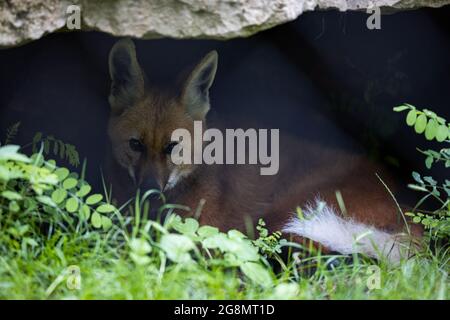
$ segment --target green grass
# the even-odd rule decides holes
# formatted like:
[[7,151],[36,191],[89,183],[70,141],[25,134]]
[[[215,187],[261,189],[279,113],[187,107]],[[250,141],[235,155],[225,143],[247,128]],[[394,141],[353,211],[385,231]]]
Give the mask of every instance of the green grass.
[[[448,253],[441,251],[436,254],[428,252],[394,266],[367,259],[360,259],[351,264],[343,263],[345,257],[333,256],[305,256],[300,264],[288,263],[285,271],[275,274],[270,266],[265,265],[265,258],[261,255],[257,259],[266,272],[253,278],[243,273],[240,267],[243,262],[230,263],[222,252],[204,249],[203,242],[197,242],[199,248],[181,252],[190,255],[187,259],[170,258],[168,252],[161,249],[161,239],[164,234],[179,234],[170,227],[170,221],[163,226],[143,219],[138,227],[133,219],[121,219],[124,223],[122,227],[115,224],[107,231],[91,230],[87,227],[74,231],[54,231],[52,236],[44,239],[42,235],[35,235],[36,241],[44,245],[32,247],[0,237],[2,252],[8,252],[0,257],[0,299],[448,299]],[[374,268],[379,268],[379,288],[369,287],[374,275]],[[77,275],[66,272],[71,265],[79,268],[80,282],[77,288]],[[317,271],[296,273],[293,269],[296,265],[298,269],[313,266]],[[327,268],[326,264],[331,258],[342,262],[335,268]],[[184,229],[186,237],[197,237]],[[172,215],[172,222],[183,223]],[[248,248],[253,246],[247,241]],[[248,250],[246,245],[242,250]]]
[[[344,263],[345,256],[326,256],[303,249],[296,257],[282,262],[279,255],[281,247],[301,247],[279,238],[279,234],[269,234],[261,221],[257,228],[258,239],[254,242],[238,231],[223,233],[212,227],[201,226],[193,219],[181,219],[177,214],[185,208],[172,204],[167,204],[160,208],[160,213],[165,213],[166,218],[158,223],[147,218],[151,204],[147,199],[151,192],[136,197],[129,207],[119,208],[110,205],[108,196],[90,195],[90,188],[84,178],[57,167],[53,161],[44,161],[40,153],[30,158],[18,153],[18,146],[0,147],[0,299],[448,299],[449,290],[448,269],[448,245],[437,246],[436,250],[427,250],[396,266],[356,256],[352,264]],[[338,262],[334,268],[329,267],[331,261]]]
[[[105,237],[97,235],[84,236],[67,234],[53,238],[36,254],[12,250],[8,255],[0,257],[0,299],[7,299],[448,299],[447,257],[418,257],[393,268],[380,264],[380,288],[370,290],[367,285],[371,273],[369,268],[375,264],[363,260],[359,265],[343,265],[333,270],[328,270],[322,266],[313,275],[296,277],[290,272],[283,272],[277,276],[273,275],[273,285],[264,286],[249,279],[240,272],[239,268],[207,267],[198,263],[186,264],[174,264],[166,260],[166,266],[156,254],[147,265],[138,265],[128,255],[127,248],[112,244]],[[57,280],[71,264],[80,267],[81,281],[80,289],[70,289],[70,275]]]

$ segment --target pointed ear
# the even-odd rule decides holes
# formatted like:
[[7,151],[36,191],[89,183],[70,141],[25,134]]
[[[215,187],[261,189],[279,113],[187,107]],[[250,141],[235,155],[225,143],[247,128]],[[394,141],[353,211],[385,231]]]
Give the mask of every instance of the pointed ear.
[[212,51],[205,56],[189,75],[184,85],[182,92],[182,101],[186,108],[186,112],[195,120],[203,120],[210,108],[209,97],[209,90],[213,82],[216,73],[218,61],[218,55],[216,51]]
[[113,112],[119,114],[127,107],[134,103],[144,95],[144,75],[138,62],[136,57],[136,53],[134,43],[129,39],[124,39],[117,42],[110,51],[109,58],[109,69],[112,82],[109,98],[109,102]]

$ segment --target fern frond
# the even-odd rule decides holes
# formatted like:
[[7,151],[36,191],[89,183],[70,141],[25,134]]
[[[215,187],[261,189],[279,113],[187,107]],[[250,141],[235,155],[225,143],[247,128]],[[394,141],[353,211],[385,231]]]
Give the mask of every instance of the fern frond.
[[14,139],[17,135],[21,122],[19,121],[15,123],[7,128],[6,132],[6,136],[5,140],[4,145],[10,144]]

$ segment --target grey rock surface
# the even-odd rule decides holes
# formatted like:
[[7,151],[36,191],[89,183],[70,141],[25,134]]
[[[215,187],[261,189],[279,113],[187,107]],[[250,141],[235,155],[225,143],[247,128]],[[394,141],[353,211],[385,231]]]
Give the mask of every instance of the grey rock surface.
[[148,39],[165,37],[178,38],[202,38],[225,39],[249,36],[258,32],[295,19],[306,11],[329,9],[348,10],[364,10],[374,6],[387,7],[400,10],[424,7],[438,7],[450,4],[450,0],[163,0],[49,0],[2,0],[0,4],[0,47],[12,47],[40,38],[45,34],[66,29],[67,9],[69,5],[79,5],[81,9],[82,30],[97,30],[118,36],[129,36]]

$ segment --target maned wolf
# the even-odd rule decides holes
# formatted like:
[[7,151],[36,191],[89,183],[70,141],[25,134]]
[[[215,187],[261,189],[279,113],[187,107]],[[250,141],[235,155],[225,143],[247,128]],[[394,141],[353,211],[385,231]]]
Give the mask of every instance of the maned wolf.
[[[346,254],[358,252],[377,258],[386,258],[395,263],[403,256],[410,242],[399,236],[405,226],[395,202],[378,178],[377,173],[388,186],[393,184],[384,170],[363,156],[298,140],[282,140],[288,147],[282,149],[278,174],[261,176],[258,167],[253,165],[187,164],[175,165],[171,159],[172,150],[177,144],[170,139],[174,129],[184,128],[193,133],[195,121],[201,121],[206,128],[206,116],[210,108],[209,90],[214,80],[218,62],[218,54],[214,51],[208,54],[185,76],[177,93],[172,93],[148,86],[147,79],[137,60],[134,43],[127,38],[116,43],[110,52],[109,65],[112,82],[109,100],[111,111],[109,133],[112,145],[112,153],[109,174],[114,196],[121,202],[132,196],[138,187],[144,188],[157,187],[162,190],[170,202],[185,205],[192,208],[191,212],[179,214],[191,215],[202,204],[199,222],[217,227],[222,230],[236,228],[245,231],[250,217],[253,222],[262,217],[271,231],[279,230],[292,236],[296,242],[306,238],[328,250]],[[345,201],[345,211],[335,198],[338,189]],[[295,217],[296,207],[302,207],[304,218]],[[420,230],[414,230],[415,235],[419,237]]]

